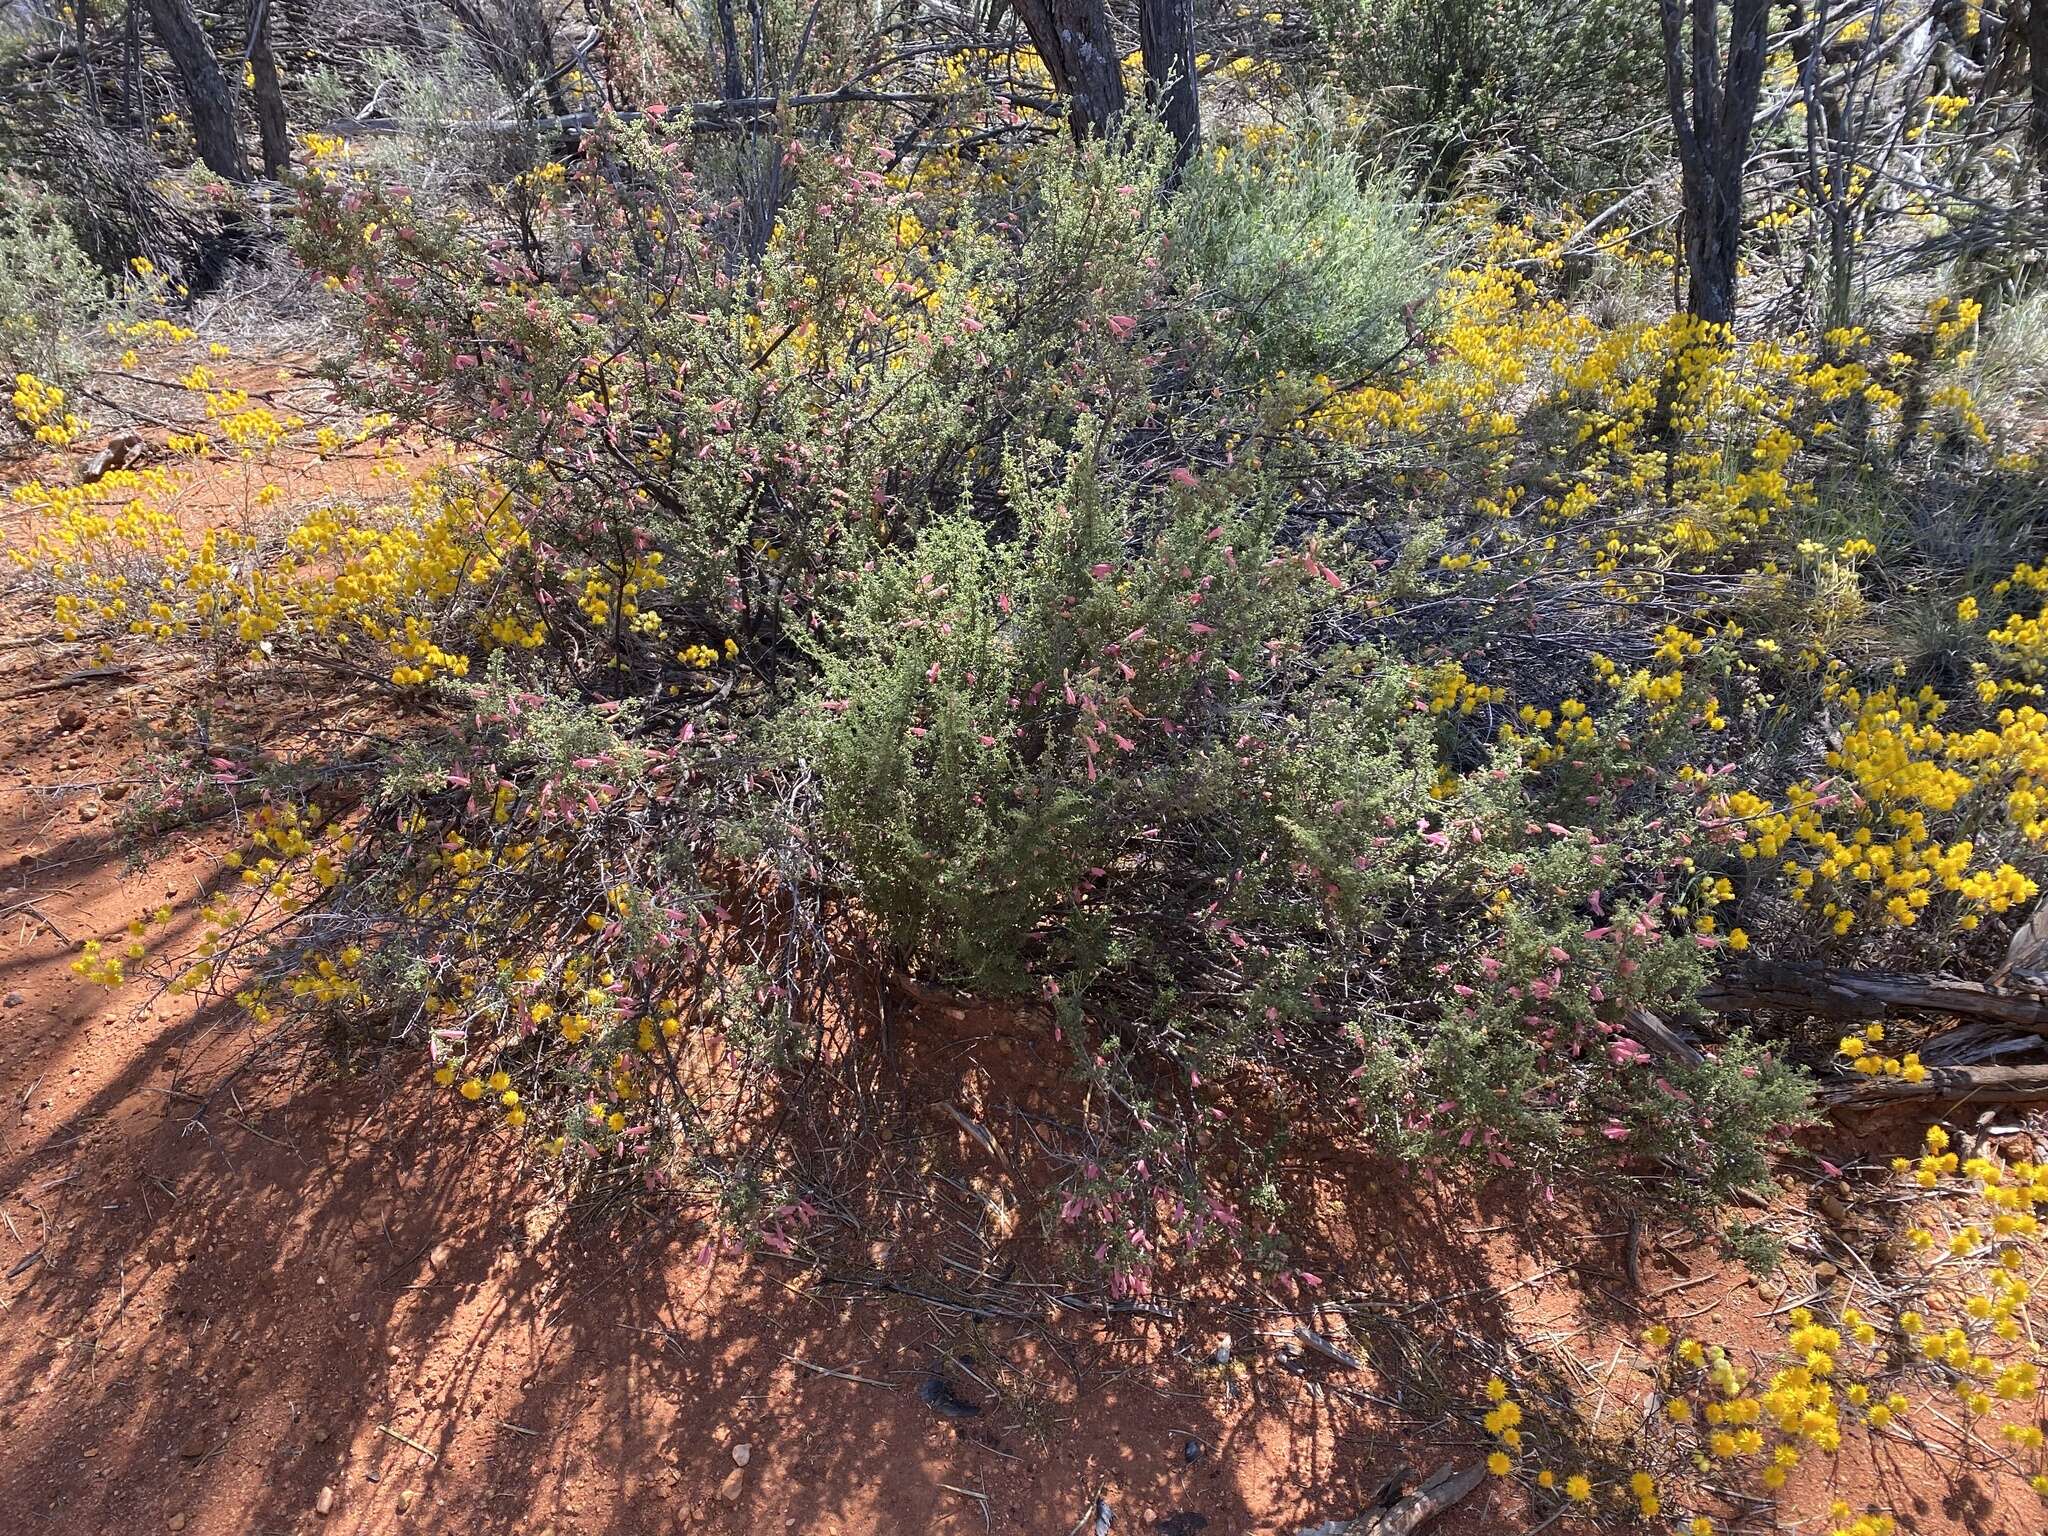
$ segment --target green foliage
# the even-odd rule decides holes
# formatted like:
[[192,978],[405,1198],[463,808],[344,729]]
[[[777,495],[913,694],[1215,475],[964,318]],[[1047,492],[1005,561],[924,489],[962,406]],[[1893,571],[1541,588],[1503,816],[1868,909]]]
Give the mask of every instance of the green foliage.
[[[1540,1179],[1685,1167],[1669,1196],[1710,1198],[1758,1172],[1757,1150],[1800,1101],[1786,1072],[1731,1034],[1699,1065],[1654,1059],[1631,1031],[1640,1008],[1686,1020],[1706,952],[1670,915],[1693,885],[1704,796],[1667,771],[1703,751],[1704,680],[1641,721],[1570,753],[1547,737],[1460,729],[1482,695],[1446,657],[1432,612],[1453,581],[1422,518],[1391,527],[1350,479],[1374,468],[1344,415],[1315,409],[1403,340],[1425,244],[1401,206],[1320,136],[1291,161],[1242,141],[1164,198],[1159,142],[1012,153],[999,178],[902,171],[874,144],[787,153],[781,214],[757,262],[735,253],[732,199],[705,197],[692,136],[659,120],[603,130],[577,161],[522,170],[481,211],[442,207],[377,167],[324,158],[305,181],[297,242],[341,291],[360,401],[473,445],[482,463],[372,528],[305,530],[305,558],[354,549],[404,696],[439,690],[452,716],[379,766],[373,814],[311,922],[252,932],[211,958],[254,1009],[342,1017],[351,1043],[423,1042],[451,1093],[540,1131],[587,1183],[693,1183],[757,1221],[796,1174],[761,1100],[811,1106],[832,1020],[850,1017],[850,959],[1012,1000],[1067,1054],[1084,1104],[1059,1231],[1130,1289],[1145,1286],[1164,1246],[1226,1238],[1249,1260],[1285,1262],[1282,1159],[1304,1145],[1351,1146]],[[1476,393],[1420,358],[1401,379],[1451,413]],[[287,620],[268,586],[249,595],[251,633]],[[1462,302],[1511,308],[1525,288],[1489,279]],[[744,1086],[710,1091],[710,1062]]]
[[1302,655],[1301,571],[1276,562],[1269,529],[1190,477],[1143,494],[1102,484],[1097,442],[1064,456],[1048,448],[1021,451],[1006,475],[1003,525],[1015,532],[994,544],[986,525],[953,518],[926,531],[912,549],[859,576],[851,609],[821,652],[824,701],[805,724],[805,748],[819,769],[828,829],[846,852],[857,886],[906,956],[980,985],[1018,986],[1038,925],[1164,833],[1160,819],[1209,814],[1241,789],[1241,766],[1216,750],[1260,725],[1266,679],[1283,655]]
[[[1000,528],[949,520],[860,576],[853,604],[820,647],[822,699],[797,721],[802,757],[820,779],[823,842],[904,963],[978,989],[1044,997],[1077,1043],[1077,1064],[1129,1111],[1123,1133],[1159,1173],[1188,1165],[1159,1129],[1177,1115],[1173,1084],[1256,1080],[1382,1147],[1429,1159],[1479,1157],[1549,1175],[1597,1156],[1682,1162],[1709,1198],[1762,1173],[1760,1149],[1803,1102],[1797,1080],[1740,1040],[1699,1066],[1653,1060],[1625,1026],[1635,1007],[1684,1008],[1702,979],[1701,950],[1638,912],[1601,923],[1601,905],[1649,899],[1680,866],[1663,821],[1629,818],[1581,833],[1558,824],[1510,757],[1445,794],[1419,678],[1396,661],[1329,640],[1367,592],[1278,537],[1258,478],[1117,487],[1094,450],[1013,463]],[[1105,1174],[1083,1193],[1105,1230],[1127,1226],[1163,1194]]]
[[1655,5],[1618,0],[1318,0],[1319,20],[1334,49],[1340,74],[1365,109],[1370,136],[1418,166],[1431,186],[1448,187],[1463,173],[1505,154],[1501,181],[1538,197],[1629,190],[1641,170],[1637,155],[1661,141],[1661,52]]
[[35,184],[14,176],[0,176],[0,370],[9,376],[25,371],[60,387],[76,382],[86,363],[86,348],[110,304],[106,279],[81,250],[64,219],[58,201]]
[[1415,210],[1398,196],[1390,180],[1375,175],[1323,125],[1312,125],[1298,133],[1260,135],[1254,147],[1222,146],[1191,165],[1173,205],[1168,247],[1177,275],[1190,287],[1191,323],[1216,341],[1223,369],[1243,382],[1283,374],[1323,373],[1350,383],[1385,369],[1410,336],[1403,320],[1428,296],[1433,252],[1418,227]]

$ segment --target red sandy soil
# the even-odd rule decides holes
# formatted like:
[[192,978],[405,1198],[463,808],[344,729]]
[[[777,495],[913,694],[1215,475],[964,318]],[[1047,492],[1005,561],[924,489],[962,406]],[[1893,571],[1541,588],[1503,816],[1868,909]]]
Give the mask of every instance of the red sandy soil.
[[[1374,1297],[1384,1323],[1342,1336],[1366,1369],[1288,1353],[1282,1334],[1299,1318],[1337,1336],[1344,1323],[1246,1283],[1204,1279],[1169,1317],[1063,1309],[1024,1177],[962,1135],[942,1105],[963,1103],[1000,1129],[1008,1103],[1044,1103],[1060,1086],[1056,1059],[1030,1022],[972,1010],[899,1011],[881,1048],[892,1091],[871,1132],[916,1187],[886,1190],[923,1237],[866,1242],[837,1230],[820,1261],[707,1252],[689,1209],[630,1212],[602,1225],[556,1213],[512,1142],[446,1113],[410,1060],[342,1078],[311,1043],[258,1050],[242,1020],[134,985],[110,993],[69,972],[76,946],[165,901],[186,925],[223,874],[224,828],[203,827],[135,841],[118,833],[120,799],[146,731],[185,733],[204,698],[216,740],[282,731],[272,702],[158,664],[32,693],[92,662],[52,640],[32,599],[0,594],[0,1331],[0,1533],[553,1532],[1071,1533],[1105,1497],[1119,1531],[1269,1532],[1353,1515],[1398,1466],[1469,1465],[1484,1453],[1469,1410],[1491,1360],[1580,1385],[1611,1422],[1652,1411],[1631,1339],[1650,1316],[1736,1335],[1810,1289],[1789,1273],[1761,1284],[1702,1244],[1651,1233],[1631,1292],[1616,1225],[1504,1191],[1491,1199],[1435,1191],[1393,1170],[1339,1161],[1299,1170],[1314,1218],[1303,1255],[1330,1295]],[[1812,1530],[1829,1497],[1886,1502],[1916,1530],[2020,1534],[2040,1530],[2039,1506],[2000,1505],[1974,1474],[1941,1457],[1876,1468],[1848,1456],[1796,1501]],[[1548,1512],[1494,1481],[1430,1529],[1454,1536],[1534,1528]],[[984,1413],[956,1428],[918,1398],[938,1362]],[[346,489],[357,460],[316,471],[323,495]],[[1220,1372],[1202,1360],[1227,1330],[1239,1364]],[[991,1219],[986,1194],[1022,1217]]]

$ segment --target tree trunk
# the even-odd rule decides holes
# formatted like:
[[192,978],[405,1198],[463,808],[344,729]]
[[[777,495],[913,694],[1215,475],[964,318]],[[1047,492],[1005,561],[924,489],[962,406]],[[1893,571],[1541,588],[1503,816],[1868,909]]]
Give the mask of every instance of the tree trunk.
[[248,35],[248,59],[253,77],[257,124],[265,175],[272,180],[280,179],[290,167],[290,143],[279,69],[270,41],[270,0],[250,0]]
[[94,71],[88,31],[89,6],[82,0],[73,0],[76,43],[82,78],[82,91],[89,114],[97,120],[102,114],[100,96]]
[[126,0],[124,31],[122,92],[123,111],[131,124],[140,125],[147,121],[148,115],[141,88],[141,39],[136,0]]
[[234,183],[248,180],[248,172],[227,82],[188,0],[146,0],[152,26],[174,65],[184,95],[201,159],[212,172]]
[[1147,75],[1147,101],[1157,110],[1176,143],[1172,179],[1177,181],[1181,170],[1200,148],[1201,128],[1195,60],[1192,0],[1139,0],[1140,47]]
[[721,64],[721,89],[724,99],[731,101],[742,99],[747,93],[741,70],[739,42],[731,0],[716,0],[715,13],[719,34],[719,49]]
[[2030,0],[2026,21],[2029,99],[2028,138],[2035,155],[2037,168],[2048,179],[2048,0]]
[[[1658,0],[1664,45],[1667,103],[1679,149],[1688,283],[1687,310],[1698,319],[1729,326],[1734,320],[1743,202],[1743,171],[1765,63],[1770,0],[1731,0],[1729,44],[1724,64],[1719,45],[1719,0]],[[1684,25],[1690,20],[1689,48]]]
[[1808,249],[1809,275],[1820,286],[1823,331],[1849,324],[1852,309],[1855,253],[1848,176],[1852,147],[1847,143],[1846,118],[1839,88],[1826,88],[1822,42],[1830,26],[1829,0],[1821,0],[1811,16],[1802,4],[1793,5],[1790,20],[1794,35],[1789,46],[1798,74],[1804,106],[1807,198],[1811,207],[1822,215],[1825,233],[1825,250]]
[[1069,127],[1077,143],[1105,136],[1125,107],[1119,51],[1103,0],[1016,0],[1015,8],[1059,92],[1069,98]]

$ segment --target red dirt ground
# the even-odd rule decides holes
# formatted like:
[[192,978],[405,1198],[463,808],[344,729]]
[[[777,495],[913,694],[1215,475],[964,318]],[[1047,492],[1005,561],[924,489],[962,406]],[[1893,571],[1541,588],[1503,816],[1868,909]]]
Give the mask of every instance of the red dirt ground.
[[[203,829],[122,845],[117,800],[145,731],[184,731],[204,697],[219,733],[285,730],[261,699],[215,693],[197,670],[150,669],[33,692],[91,661],[50,640],[34,604],[17,591],[0,599],[0,1430],[0,1531],[249,1533],[802,1531],[808,1536],[1078,1531],[1100,1495],[1125,1531],[1275,1531],[1353,1515],[1397,1466],[1467,1465],[1485,1452],[1466,1412],[1491,1359],[1575,1383],[1612,1418],[1653,1412],[1630,1340],[1650,1316],[1738,1335],[1812,1290],[1798,1261],[1767,1283],[1676,1236],[1644,1243],[1639,1293],[1623,1278],[1622,1237],[1577,1211],[1435,1192],[1391,1170],[1338,1161],[1301,1171],[1316,1218],[1305,1256],[1331,1296],[1371,1297],[1382,1321],[1349,1334],[1367,1370],[1287,1357],[1279,1334],[1310,1311],[1208,1279],[1170,1319],[1046,1307],[1052,1272],[1021,1185],[939,1112],[946,1100],[974,1104],[992,1125],[1006,1102],[1057,1092],[1058,1072],[1026,1021],[943,1009],[898,1015],[887,1048],[903,1089],[882,1132],[934,1173],[905,1206],[968,1227],[964,1265],[927,1244],[839,1246],[834,1265],[705,1252],[689,1211],[639,1214],[605,1230],[557,1219],[512,1144],[442,1113],[409,1064],[339,1079],[313,1049],[255,1057],[243,1022],[133,985],[110,993],[69,973],[75,946],[164,901],[189,921],[221,869],[224,836]],[[1886,1502],[1917,1530],[2019,1535],[2040,1530],[2039,1509],[2005,1504],[1953,1459],[1908,1452],[1907,1462],[1876,1468],[1848,1456],[1775,1517],[1761,1510],[1735,1529],[1818,1529],[1829,1497]],[[1491,1482],[1430,1530],[1465,1536],[1549,1523],[1518,1492]],[[938,1361],[985,1413],[959,1430],[920,1402],[916,1388]],[[1026,1214],[1003,1224],[944,1189],[992,1191]],[[323,494],[346,490],[361,459],[318,469]],[[1240,1365],[1222,1373],[1202,1359],[1228,1330]]]

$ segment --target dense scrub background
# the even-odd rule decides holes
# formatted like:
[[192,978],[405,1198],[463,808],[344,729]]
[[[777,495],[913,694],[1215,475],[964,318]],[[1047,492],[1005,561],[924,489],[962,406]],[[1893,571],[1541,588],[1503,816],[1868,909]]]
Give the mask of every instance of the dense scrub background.
[[[1088,1094],[1050,1232],[1122,1296],[1161,1285],[1178,1256],[1213,1248],[1293,1281],[1276,1167],[1299,1146],[1364,1148],[1444,1179],[1501,1173],[1550,1199],[1564,1182],[1710,1221],[1809,1114],[1814,1083],[1920,1091],[1945,1058],[1907,1030],[1843,1035],[1798,994],[1814,967],[2024,974],[2048,831],[2048,552],[2041,549],[2043,39],[2025,7],[1611,5],[1326,3],[1254,12],[1173,5],[935,9],[709,5],[573,28],[519,9],[255,17],[238,94],[197,24],[103,79],[112,19],[86,10],[26,27],[2,67],[26,83],[0,118],[0,332],[23,436],[60,448],[91,434],[90,368],[146,369],[208,287],[282,269],[360,408],[460,452],[386,501],[196,531],[156,509],[163,468],[22,486],[18,565],[70,639],[184,649],[292,688],[372,688],[394,729],[261,763],[170,755],[140,817],[240,807],[242,888],[195,943],[111,934],[86,945],[81,972],[230,997],[257,1023],[313,1022],[343,1061],[407,1052],[460,1113],[519,1132],[573,1190],[706,1195],[743,1241],[782,1243],[825,1179],[789,1128],[837,1114],[871,990],[949,988],[1026,1007]],[[213,431],[171,437],[167,455],[264,454],[292,425],[198,365]],[[1035,19],[1072,13],[1142,45],[1124,59],[1066,51]],[[312,46],[279,88],[265,27]],[[97,146],[61,175],[33,171],[55,142]],[[276,165],[271,116],[305,130]]]

